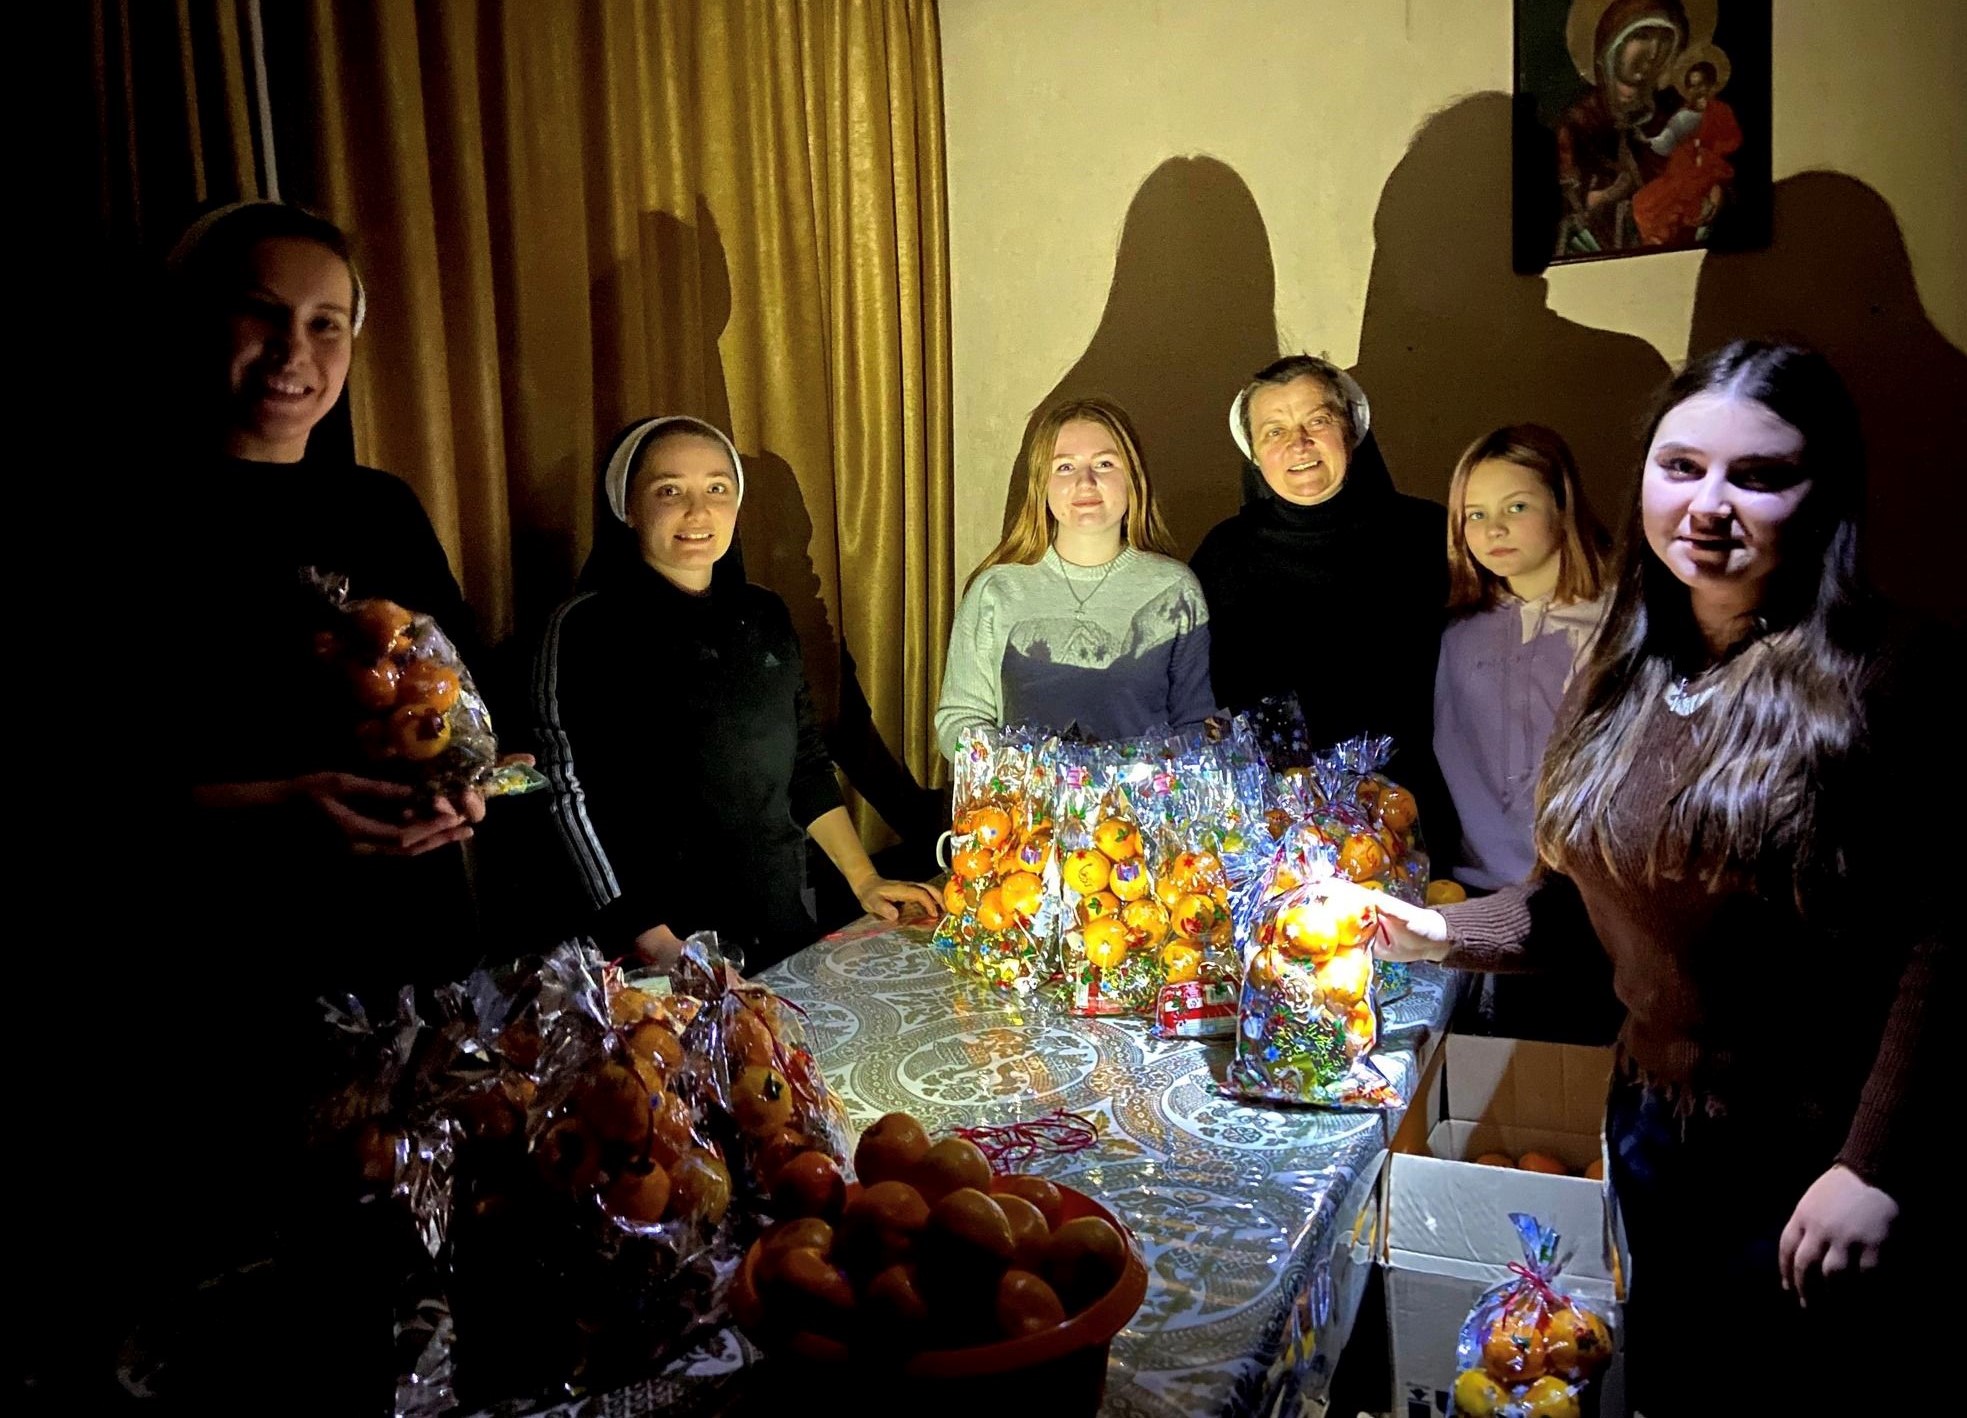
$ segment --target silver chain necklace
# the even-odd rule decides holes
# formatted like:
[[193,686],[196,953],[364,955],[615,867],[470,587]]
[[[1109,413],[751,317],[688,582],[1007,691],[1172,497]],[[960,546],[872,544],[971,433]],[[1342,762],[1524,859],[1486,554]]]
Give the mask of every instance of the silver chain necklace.
[[1118,552],[1106,565],[1104,570],[1089,592],[1083,597],[1079,595],[1072,577],[1063,569],[1068,565],[1063,557],[1059,557],[1060,573],[1076,605],[1075,619],[1082,622],[1091,620],[1085,608],[1104,585],[1121,558]]

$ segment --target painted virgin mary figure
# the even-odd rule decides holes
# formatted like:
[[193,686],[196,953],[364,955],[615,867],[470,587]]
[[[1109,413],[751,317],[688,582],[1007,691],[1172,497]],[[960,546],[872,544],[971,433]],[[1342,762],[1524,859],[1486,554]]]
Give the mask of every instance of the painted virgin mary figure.
[[1574,35],[1593,9],[1601,10],[1592,29],[1592,88],[1566,110],[1557,127],[1557,166],[1565,206],[1556,248],[1557,256],[1579,256],[1634,247],[1642,241],[1631,210],[1635,193],[1664,170],[1666,158],[1653,150],[1653,140],[1665,125],[1655,97],[1689,39],[1689,20],[1680,0],[1576,0],[1570,26]]

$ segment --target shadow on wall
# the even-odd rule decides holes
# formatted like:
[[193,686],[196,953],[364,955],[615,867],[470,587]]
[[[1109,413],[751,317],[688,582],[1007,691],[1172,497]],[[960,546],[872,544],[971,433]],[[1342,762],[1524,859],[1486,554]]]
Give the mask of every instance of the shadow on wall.
[[[1268,234],[1252,193],[1234,170],[1212,157],[1188,157],[1166,160],[1146,178],[1130,204],[1120,237],[1106,308],[1085,352],[1031,414],[1024,435],[1048,407],[1065,399],[1101,394],[1125,408],[1138,428],[1155,497],[1185,558],[1213,524],[1235,511],[1240,499],[1239,460],[1226,428],[1227,406],[1245,379],[1278,355],[1274,311],[1274,274]],[[1007,532],[1025,493],[1021,449],[1013,450],[1004,524]]]
[[1666,361],[1643,339],[1574,323],[1549,309],[1544,278],[1512,273],[1511,100],[1502,93],[1482,93],[1460,100],[1426,120],[1387,179],[1374,220],[1375,244],[1355,375],[1372,403],[1373,427],[1400,490],[1444,502],[1454,463],[1469,443],[1498,426],[1525,421],[1544,423],[1564,435],[1577,457],[1587,496],[1609,526],[1625,517],[1638,464],[1645,415],[1670,372]]
[[1958,570],[1958,534],[1967,517],[1961,450],[1967,446],[1967,357],[1934,327],[1920,300],[1902,235],[1890,205],[1874,189],[1845,174],[1818,170],[1787,178],[1774,187],[1774,243],[1765,251],[1709,254],[1698,281],[1689,348],[1700,352],[1743,335],[1797,338],[1825,353],[1848,384],[1862,416],[1869,464],[1867,551],[1872,580],[1887,598],[1959,624],[1967,623],[1967,589]]

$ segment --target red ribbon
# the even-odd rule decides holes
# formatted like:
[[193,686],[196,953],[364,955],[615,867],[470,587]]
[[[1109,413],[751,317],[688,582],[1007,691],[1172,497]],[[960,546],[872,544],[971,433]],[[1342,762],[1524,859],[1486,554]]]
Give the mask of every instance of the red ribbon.
[[1062,1108],[1036,1119],[1004,1125],[956,1128],[956,1135],[970,1140],[982,1150],[998,1174],[1013,1171],[1040,1156],[1049,1154],[1066,1155],[1090,1148],[1098,1142],[1098,1128],[1091,1119]]
[[1548,1311],[1564,1308],[1568,1303],[1566,1298],[1558,1294],[1541,1274],[1520,1262],[1511,1261],[1506,1268],[1528,1283],[1544,1303]]

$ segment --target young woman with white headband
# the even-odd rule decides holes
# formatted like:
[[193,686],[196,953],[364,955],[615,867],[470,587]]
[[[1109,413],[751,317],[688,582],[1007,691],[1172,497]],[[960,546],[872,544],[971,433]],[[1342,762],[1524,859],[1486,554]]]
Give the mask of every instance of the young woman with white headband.
[[717,572],[732,544],[744,490],[742,459],[724,432],[694,417],[668,416],[638,421],[618,436],[603,473],[609,508],[634,534],[640,560],[555,611],[536,662],[534,703],[542,767],[552,782],[554,822],[595,912],[589,927],[605,946],[631,946],[661,960],[690,933],[710,929],[743,951],[746,968],[759,968],[812,941],[817,929],[804,892],[805,836],[815,839],[866,910],[885,918],[940,910],[927,887],[882,879],[870,862],[847,812],[810,703],[798,640],[785,604],[768,590]]

